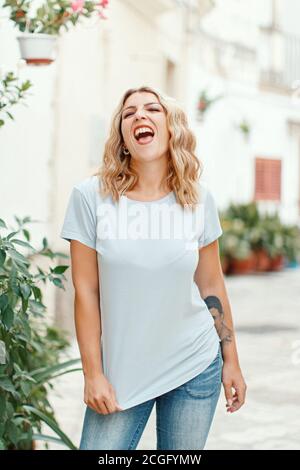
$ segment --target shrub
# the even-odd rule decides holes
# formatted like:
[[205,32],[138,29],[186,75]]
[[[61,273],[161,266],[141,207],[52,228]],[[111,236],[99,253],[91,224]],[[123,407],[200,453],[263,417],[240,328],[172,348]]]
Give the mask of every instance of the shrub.
[[[51,325],[47,325],[46,310],[43,300],[40,283],[52,282],[57,288],[64,288],[62,281],[65,277],[63,273],[69,266],[61,265],[51,267],[47,273],[37,265],[37,272],[32,273],[32,260],[37,255],[45,256],[52,260],[58,257],[67,257],[62,253],[54,252],[50,249],[46,238],[43,239],[43,248],[38,251],[30,245],[30,232],[24,227],[32,220],[28,217],[22,220],[16,217],[18,228],[4,236],[1,231],[8,230],[5,222],[0,218],[0,383],[0,449],[31,449],[34,439],[51,440],[64,444],[71,449],[75,449],[74,445],[59,427],[48,399],[48,392],[53,386],[50,381],[59,375],[82,369],[70,368],[81,359],[76,359],[59,362],[61,352],[69,345],[66,333]],[[58,437],[45,436],[41,432],[42,421],[51,427]],[[31,253],[25,257],[16,247],[22,247]],[[18,237],[19,232],[25,240]]]

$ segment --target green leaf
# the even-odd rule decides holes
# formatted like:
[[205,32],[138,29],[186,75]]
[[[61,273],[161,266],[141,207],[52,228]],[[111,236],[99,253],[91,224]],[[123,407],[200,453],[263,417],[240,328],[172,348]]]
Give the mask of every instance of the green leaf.
[[19,264],[19,263],[12,260],[12,264],[16,270],[17,270],[22,273],[27,277],[31,276],[30,275],[30,274],[28,270],[23,264]]
[[46,380],[47,378],[52,376],[52,374],[56,372],[71,366],[81,361],[81,360],[82,359],[79,358],[75,359],[69,360],[59,364],[53,366],[41,368],[30,372],[29,374],[33,377],[39,382]]
[[6,238],[7,240],[11,240],[9,239],[12,238],[16,233],[17,235],[18,231],[14,231],[10,233],[9,233],[7,237]]
[[22,298],[22,312],[24,315],[27,311],[28,305],[28,299],[26,299]]
[[0,294],[0,310],[4,310],[7,306],[8,304],[8,296],[6,294],[2,294],[1,296]]
[[14,118],[12,114],[8,111],[6,111],[6,113],[11,120],[14,120]]
[[23,370],[19,367],[17,363],[15,362],[13,365],[15,371],[16,371],[13,377],[14,380],[18,378],[18,379],[20,378],[25,381],[27,381],[26,380],[31,382],[36,383],[36,380],[32,377],[29,374],[27,370]]
[[30,234],[28,230],[27,229],[23,229],[22,231],[25,237],[29,242],[30,239]]
[[76,369],[71,369],[64,371],[59,374],[54,375],[49,377],[47,380],[52,380],[58,377],[66,374],[69,373],[77,371],[81,371],[84,369],[80,368],[74,368]]
[[31,286],[36,302],[37,301],[41,300],[42,295],[41,294],[41,290],[37,287],[35,286]]
[[31,249],[34,251],[37,251],[32,245],[27,242],[26,242],[22,240],[16,239],[12,239],[11,242]]
[[18,262],[28,265],[29,265],[29,263],[27,259],[20,253],[13,249],[9,248],[7,251],[8,253],[11,257],[12,258]]
[[0,250],[0,266],[3,266],[6,258],[6,252],[4,250]]
[[29,308],[32,313],[42,314],[45,310],[46,307],[45,306],[41,301],[37,301],[33,299],[29,299]]
[[29,89],[29,88],[33,86],[33,84],[28,80],[26,80],[22,85],[22,90],[25,91]]
[[9,392],[15,392],[15,388],[12,382],[7,378],[0,378],[0,388]]
[[11,421],[7,422],[6,431],[10,440],[12,441],[15,446],[17,446],[18,442],[19,439],[18,439],[20,432],[20,431],[16,425]]
[[55,268],[51,270],[54,274],[61,274],[65,272],[69,267],[70,266],[63,265],[59,265],[61,266],[56,266]]
[[32,389],[32,387],[29,383],[24,381],[20,383],[20,388],[21,386],[22,391],[26,398],[29,396]]
[[[6,409],[6,404],[5,399],[4,397],[0,397],[0,416],[3,417]],[[2,435],[1,432],[0,435]]]
[[65,443],[60,439],[53,436],[46,435],[38,433],[34,434],[33,434],[32,438],[33,436],[34,441],[35,440],[52,441],[53,442],[64,445]]
[[63,286],[62,282],[60,278],[53,278],[52,282],[54,282],[52,283],[58,287],[63,288]]
[[2,311],[2,321],[8,330],[9,329],[12,327],[14,320],[14,312],[10,305],[7,305]]
[[13,405],[9,402],[8,401],[6,408],[6,412],[8,419],[11,419],[13,417],[14,413],[14,409]]
[[7,230],[7,227],[4,220],[0,218],[0,228],[6,228]]
[[31,289],[29,285],[24,283],[21,283],[20,286],[21,292],[24,298],[27,299],[30,297],[31,293]]
[[29,405],[23,405],[23,408],[28,411],[34,414],[44,421],[49,427],[53,429],[53,430],[70,449],[74,450],[78,449],[77,448],[67,436],[59,427],[54,420],[50,418],[45,414],[37,409]]
[[28,321],[26,317],[20,319],[20,322],[22,326],[22,331],[26,337],[26,341],[30,341],[31,339],[31,329]]

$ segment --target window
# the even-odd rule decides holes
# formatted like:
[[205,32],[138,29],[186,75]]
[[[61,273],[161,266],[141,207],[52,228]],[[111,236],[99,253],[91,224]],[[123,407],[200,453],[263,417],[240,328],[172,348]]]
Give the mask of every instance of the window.
[[261,200],[267,200],[280,201],[281,197],[281,160],[279,159],[255,158],[255,195],[254,197],[256,201]]

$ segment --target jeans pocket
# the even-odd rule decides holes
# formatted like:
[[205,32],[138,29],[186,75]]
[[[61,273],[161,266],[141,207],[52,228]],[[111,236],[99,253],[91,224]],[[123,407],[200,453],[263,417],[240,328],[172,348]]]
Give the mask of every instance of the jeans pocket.
[[219,347],[217,355],[207,368],[189,381],[185,383],[185,389],[188,395],[194,398],[206,398],[211,396],[217,391],[221,384],[221,377],[223,361],[220,347]]

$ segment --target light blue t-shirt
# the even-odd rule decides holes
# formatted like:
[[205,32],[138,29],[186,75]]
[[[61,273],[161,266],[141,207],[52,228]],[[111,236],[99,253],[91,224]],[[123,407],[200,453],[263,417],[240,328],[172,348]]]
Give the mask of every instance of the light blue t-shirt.
[[176,388],[194,377],[207,368],[217,354],[220,340],[215,327],[213,318],[200,294],[194,275],[199,259],[199,249],[221,236],[222,230],[215,201],[209,189],[199,180],[199,187],[201,198],[193,217],[177,203],[174,191],[156,201],[137,201],[123,195],[118,203],[114,203],[111,197],[102,198],[97,190],[100,184],[98,176],[90,176],[75,184],[70,195],[60,236],[66,240],[75,239],[96,250],[98,260],[101,325],[101,347],[103,372],[115,390],[117,400],[122,409],[127,409]]

